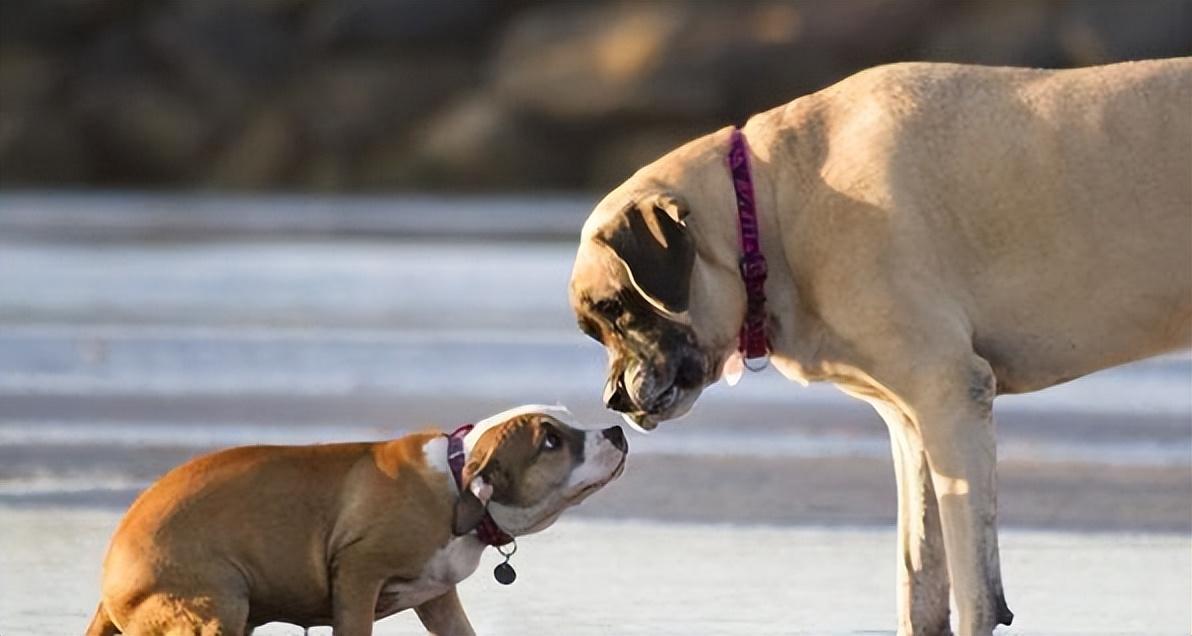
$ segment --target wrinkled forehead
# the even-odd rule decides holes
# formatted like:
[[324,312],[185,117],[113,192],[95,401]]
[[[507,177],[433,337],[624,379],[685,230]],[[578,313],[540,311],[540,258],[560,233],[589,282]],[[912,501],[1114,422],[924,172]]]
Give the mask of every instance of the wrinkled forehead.
[[566,407],[558,406],[533,404],[515,407],[484,419],[476,423],[464,439],[465,451],[471,451],[485,434],[503,425],[510,425],[525,416],[540,415],[549,416],[563,426],[578,429],[584,428]]
[[610,246],[595,238],[606,226],[615,222],[647,194],[645,185],[636,183],[631,179],[605,197],[594,209],[584,224],[569,287],[570,299],[574,309],[582,308],[585,300],[606,298],[614,295],[626,285],[628,275],[621,261]]
[[569,287],[570,300],[574,309],[580,309],[588,301],[611,297],[624,288],[627,283],[627,275],[623,266],[610,247],[598,241],[586,241],[581,244],[573,270]]

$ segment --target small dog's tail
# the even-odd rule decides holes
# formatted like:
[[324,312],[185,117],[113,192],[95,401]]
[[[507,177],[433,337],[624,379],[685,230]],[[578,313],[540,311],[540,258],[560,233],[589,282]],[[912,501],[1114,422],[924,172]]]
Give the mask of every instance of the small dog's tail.
[[120,633],[117,627],[110,617],[101,600],[97,606],[94,616],[86,632],[85,636],[114,636]]

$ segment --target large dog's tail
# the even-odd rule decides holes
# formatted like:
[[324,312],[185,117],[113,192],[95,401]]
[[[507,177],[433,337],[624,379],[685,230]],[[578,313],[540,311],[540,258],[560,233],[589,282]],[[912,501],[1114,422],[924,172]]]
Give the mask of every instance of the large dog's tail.
[[120,633],[117,627],[108,614],[101,600],[97,606],[94,616],[86,632],[85,636],[114,636]]

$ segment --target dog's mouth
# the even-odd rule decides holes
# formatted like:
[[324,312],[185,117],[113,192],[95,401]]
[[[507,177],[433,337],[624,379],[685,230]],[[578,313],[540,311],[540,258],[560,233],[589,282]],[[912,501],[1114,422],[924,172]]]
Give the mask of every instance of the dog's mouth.
[[[622,411],[622,416],[631,427],[640,432],[645,432],[655,429],[659,422],[677,418],[687,413],[704,388],[719,378],[708,378],[707,368],[711,368],[701,356],[688,353],[683,355],[679,363],[673,367],[672,375],[668,378],[664,373],[654,377],[652,381],[625,375],[615,378],[616,388],[626,397],[618,404],[609,404],[610,408]],[[646,391],[644,396],[640,390],[627,390],[625,385],[640,386],[664,386],[657,392]]]
[[685,388],[676,384],[672,384],[649,403],[649,407],[622,412],[622,417],[631,428],[643,433],[647,433],[657,428],[659,422],[678,418],[686,414],[701,392],[701,387]]

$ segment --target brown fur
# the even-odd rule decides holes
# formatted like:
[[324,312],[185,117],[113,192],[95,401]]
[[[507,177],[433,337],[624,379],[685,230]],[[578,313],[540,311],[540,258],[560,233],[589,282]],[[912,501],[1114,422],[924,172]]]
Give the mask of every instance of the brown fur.
[[[88,636],[175,634],[242,634],[265,622],[282,621],[307,626],[333,624],[337,634],[370,634],[373,620],[398,610],[401,594],[421,595],[421,591],[380,594],[390,582],[420,582],[433,558],[454,544],[477,558],[485,546],[472,536],[453,538],[470,531],[479,517],[453,534],[458,498],[448,472],[428,465],[426,453],[437,448],[445,467],[447,445],[440,432],[428,431],[385,442],[295,446],[253,446],[230,449],[197,458],[169,472],[136,499],[114,534],[104,564],[103,595]],[[467,458],[464,484],[488,480],[478,507],[482,514],[491,500],[504,516],[493,515],[503,529],[517,536],[543,527],[583,497],[566,491],[571,476],[589,460],[602,459],[609,472],[604,481],[581,484],[584,496],[619,474],[617,453],[585,457],[585,443],[599,435],[606,448],[608,431],[580,432],[548,415],[525,412],[479,432]],[[440,634],[471,634],[471,628],[454,592],[454,578],[447,588],[435,583],[436,596],[413,606],[428,628]],[[557,452],[547,451],[542,441],[550,434],[561,443]],[[465,497],[478,497],[466,486]]]

